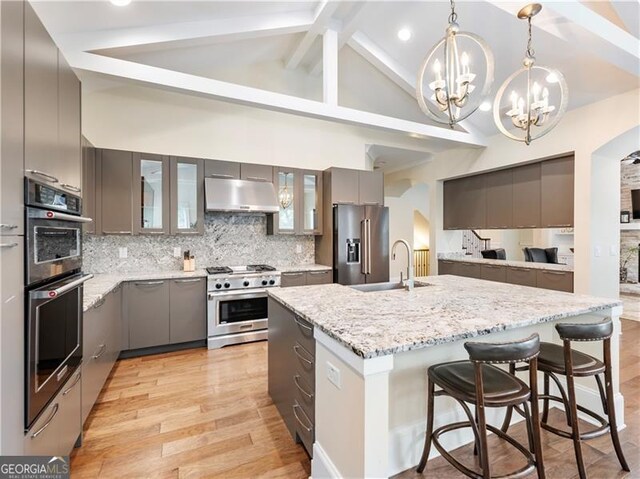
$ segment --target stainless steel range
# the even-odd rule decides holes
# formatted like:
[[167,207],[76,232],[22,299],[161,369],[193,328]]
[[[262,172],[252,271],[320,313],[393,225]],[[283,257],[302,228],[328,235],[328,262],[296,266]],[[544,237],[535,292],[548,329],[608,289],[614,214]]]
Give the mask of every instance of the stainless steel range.
[[266,265],[250,265],[231,267],[215,267],[207,268],[208,278],[208,319],[207,323],[208,335],[208,349],[214,349],[229,345],[267,339],[267,325],[268,311],[267,288],[280,286],[280,273],[270,266]]

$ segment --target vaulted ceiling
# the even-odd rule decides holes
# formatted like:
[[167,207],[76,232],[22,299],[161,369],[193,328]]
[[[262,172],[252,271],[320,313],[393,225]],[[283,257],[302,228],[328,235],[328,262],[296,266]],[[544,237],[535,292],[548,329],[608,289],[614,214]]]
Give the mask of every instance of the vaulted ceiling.
[[[117,7],[106,1],[53,1],[31,2],[70,63],[84,77],[87,89],[125,81],[135,81],[192,94],[347,123],[357,124],[455,144],[483,146],[485,137],[495,133],[491,112],[477,112],[456,131],[432,123],[420,112],[414,97],[416,73],[426,51],[443,35],[449,11],[449,2],[435,1],[313,1],[272,2],[266,1],[134,1],[126,7]],[[570,91],[569,109],[640,87],[640,4],[636,0],[585,2],[570,0],[545,3],[543,11],[534,21],[534,43],[539,63],[560,69],[566,76]],[[514,16],[523,3],[496,0],[457,2],[460,29],[484,36],[496,59],[494,94],[499,84],[521,64],[526,42],[526,24]],[[397,38],[399,28],[410,28],[413,37],[405,43]],[[96,74],[109,80],[98,82]]]

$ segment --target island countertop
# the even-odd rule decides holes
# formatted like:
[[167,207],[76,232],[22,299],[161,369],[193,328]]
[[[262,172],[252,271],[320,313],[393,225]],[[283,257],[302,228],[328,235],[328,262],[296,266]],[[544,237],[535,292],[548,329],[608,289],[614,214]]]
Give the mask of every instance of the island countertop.
[[415,288],[411,293],[401,290],[378,292],[360,292],[349,287],[336,284],[268,289],[269,296],[294,312],[362,358],[373,358],[460,340],[486,334],[604,310],[623,305],[619,300],[594,297],[455,276],[443,275],[415,279],[429,286]]

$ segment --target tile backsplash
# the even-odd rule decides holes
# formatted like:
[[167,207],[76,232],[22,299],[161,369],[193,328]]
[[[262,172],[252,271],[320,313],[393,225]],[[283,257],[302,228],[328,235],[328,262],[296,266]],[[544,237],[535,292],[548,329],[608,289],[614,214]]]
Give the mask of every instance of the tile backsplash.
[[[187,235],[167,236],[145,235],[106,235],[102,236],[84,235],[83,254],[83,270],[92,273],[109,273],[147,271],[151,272],[182,269],[182,257],[174,258],[174,249],[189,250],[195,256],[196,268],[221,265],[266,264],[283,266],[314,263],[314,236],[266,235],[266,215],[248,214],[207,213],[205,217],[205,235]],[[127,248],[127,258],[123,259],[119,257],[119,248]]]

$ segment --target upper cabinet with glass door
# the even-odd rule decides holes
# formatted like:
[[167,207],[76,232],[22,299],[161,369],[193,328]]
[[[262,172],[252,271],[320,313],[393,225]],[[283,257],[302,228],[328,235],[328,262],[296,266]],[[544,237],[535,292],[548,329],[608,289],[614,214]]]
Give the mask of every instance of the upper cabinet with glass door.
[[165,156],[141,153],[134,153],[134,232],[142,234],[168,234],[170,216],[169,211],[169,159]]
[[279,212],[274,219],[277,223],[277,232],[281,234],[296,234],[296,214],[298,209],[296,185],[298,177],[298,172],[294,169],[290,169],[278,168],[275,175],[276,179],[275,183],[278,202],[279,204]]
[[322,228],[322,203],[321,199],[322,195],[322,172],[305,170],[301,172],[302,194],[302,206],[300,209],[302,216],[300,223],[303,234],[309,234],[320,235],[323,233]]
[[171,157],[170,165],[171,171],[171,234],[204,234],[204,160],[191,158]]
[[279,213],[271,216],[268,223],[268,234],[302,234],[317,235],[322,234],[321,208],[322,188],[322,172],[303,170],[293,168],[275,167],[274,172],[274,184],[279,205]]

